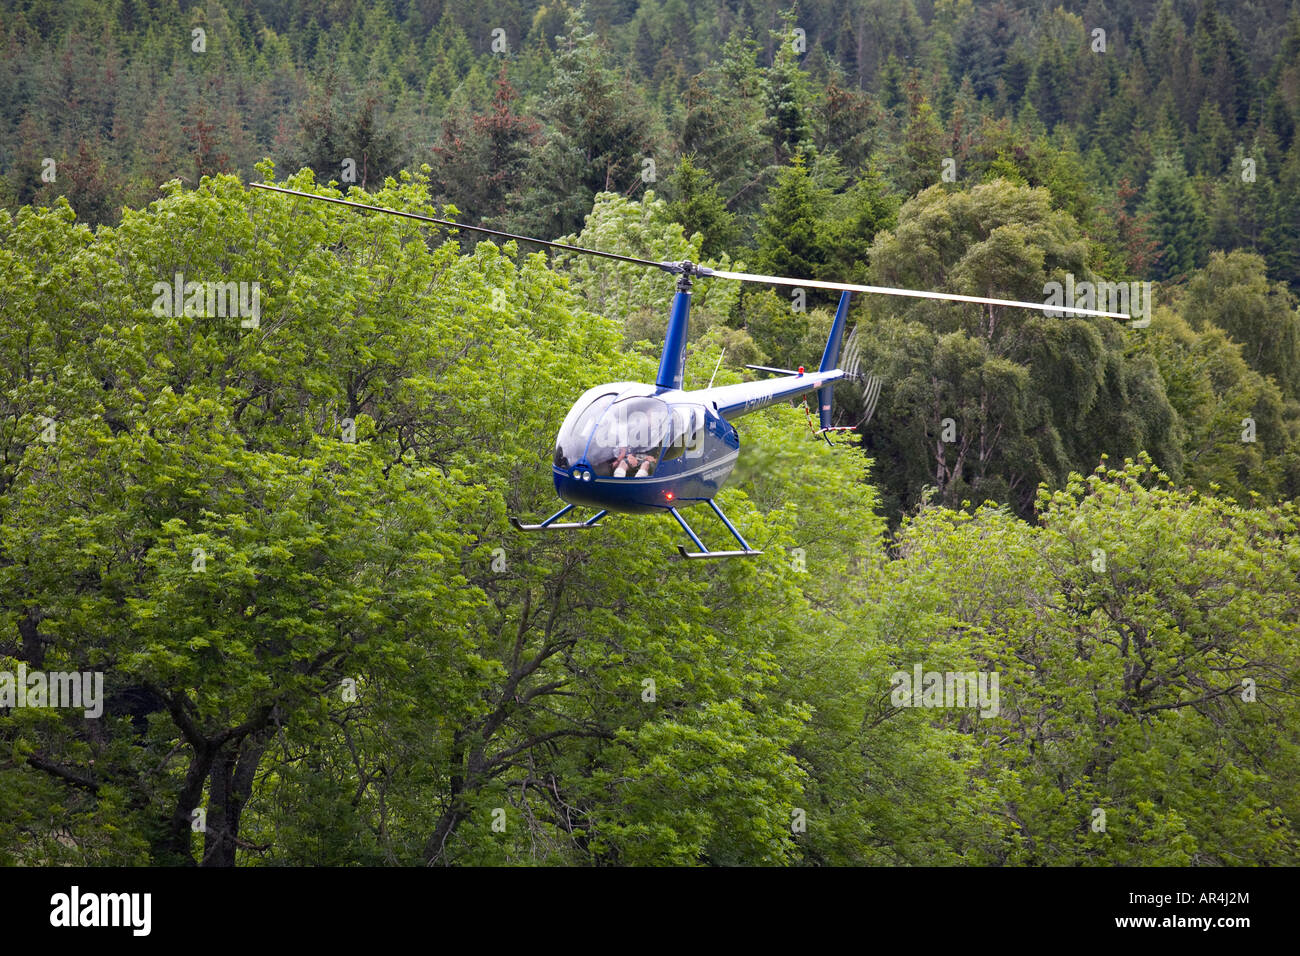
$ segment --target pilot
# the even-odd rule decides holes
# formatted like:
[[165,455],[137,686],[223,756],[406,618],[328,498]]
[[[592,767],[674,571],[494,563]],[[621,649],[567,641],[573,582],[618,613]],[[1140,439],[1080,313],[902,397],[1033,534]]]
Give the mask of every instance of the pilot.
[[617,449],[615,457],[615,467],[613,472],[613,476],[619,478],[626,477],[629,467],[636,467],[637,463],[636,457],[632,455],[626,445]]
[[613,476],[619,478],[627,477],[629,470],[636,469],[633,477],[640,478],[649,477],[655,463],[653,455],[632,453],[625,447],[619,449],[616,458]]

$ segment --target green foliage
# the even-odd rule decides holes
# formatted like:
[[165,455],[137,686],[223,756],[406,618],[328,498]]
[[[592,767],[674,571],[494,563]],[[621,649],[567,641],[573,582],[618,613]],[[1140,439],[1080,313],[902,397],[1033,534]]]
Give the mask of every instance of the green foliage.
[[[974,793],[995,789],[996,824],[982,836],[985,862],[1087,865],[1167,865],[1290,862],[1297,858],[1292,793],[1295,707],[1286,691],[1295,657],[1291,568],[1296,560],[1293,508],[1255,510],[1174,489],[1148,462],[1101,469],[1085,480],[1075,475],[1064,490],[1039,497],[1039,527],[1030,527],[993,508],[967,513],[929,508],[908,524],[900,540],[901,558],[895,569],[911,588],[926,590],[934,619],[919,626],[974,652],[985,667],[1001,672],[999,714],[972,723],[959,712],[934,712],[971,734],[977,766],[969,770]],[[925,647],[926,667],[942,668],[944,649],[937,641]]]
[[1178,157],[1165,157],[1158,163],[1147,189],[1145,209],[1150,218],[1152,233],[1161,254],[1155,265],[1154,276],[1159,279],[1183,277],[1200,263],[1205,225],[1199,201]]
[[[1092,20],[1049,4],[821,4],[784,15],[779,4],[514,4],[69,4],[0,0],[0,314],[0,445],[0,670],[101,671],[104,716],[29,706],[0,709],[0,862],[25,865],[798,864],[827,865],[1294,865],[1300,861],[1296,707],[1300,368],[1300,26],[1246,5],[1111,2],[1107,52],[1090,51]],[[515,535],[506,516],[549,513],[551,438],[575,397],[592,384],[652,378],[672,287],[665,275],[605,261],[540,255],[240,187],[275,155],[297,189],[336,179],[368,201],[651,258],[751,264],[759,271],[1042,301],[1049,281],[1161,280],[1149,327],[893,298],[854,299],[860,367],[883,384],[860,447],[815,439],[802,408],[776,407],[740,422],[744,450],[721,502],[763,557],[704,566],[670,559],[681,532],[666,516],[613,518],[578,538]],[[741,381],[743,364],[808,365],[821,354],[834,300],[704,279],[696,284],[687,386]],[[915,667],[1000,676],[998,711],[900,706],[891,679]],[[168,308],[175,275],[186,281],[259,284],[259,321]],[[835,397],[844,422],[865,416],[861,393],[845,383]],[[722,530],[706,516],[695,524],[711,545]]]
[[830,204],[830,190],[819,186],[814,182],[802,156],[795,156],[791,164],[781,169],[771,190],[756,232],[757,253],[755,259],[755,269],[766,274],[816,278],[820,265],[826,260],[826,238],[820,228],[822,218],[826,215]]
[[704,237],[700,253],[714,258],[733,249],[739,236],[739,230],[734,217],[728,210],[715,182],[706,170],[695,164],[691,156],[683,156],[669,180],[673,198],[668,207],[668,214],[676,222],[680,223],[688,237],[700,232]]
[[1300,309],[1284,285],[1267,281],[1264,261],[1260,256],[1236,250],[1228,254],[1213,252],[1206,267],[1195,275],[1188,285],[1184,314],[1192,328],[1201,329],[1208,324],[1218,327],[1242,347],[1242,356],[1253,369],[1272,378],[1287,399],[1300,399]]
[[1150,341],[1170,403],[1178,415],[1184,433],[1184,476],[1197,487],[1246,501],[1252,493],[1271,498],[1294,498],[1297,492],[1296,411],[1294,404],[1286,404],[1276,386],[1243,361],[1240,348],[1220,328],[1207,324],[1197,332],[1171,310],[1159,309],[1153,319]]
[[799,57],[796,51],[795,18],[792,14],[785,16],[785,30],[771,32],[775,49],[772,65],[764,77],[764,95],[767,117],[765,129],[771,140],[774,166],[782,164],[795,155],[808,152],[812,146],[813,131],[810,116],[810,96],[805,75],[799,68]]
[[[485,242],[465,257],[451,243],[429,248],[406,220],[365,218],[243,189],[228,176],[171,196],[93,235],[62,209],[5,223],[5,292],[28,305],[35,335],[6,343],[15,407],[0,533],[6,633],[33,633],[38,644],[4,645],[6,659],[105,671],[111,693],[103,732],[87,737],[75,722],[28,710],[3,719],[12,757],[0,770],[0,788],[31,794],[5,833],[10,858],[228,863],[620,861],[783,862],[796,858],[790,818],[806,777],[789,751],[810,713],[798,697],[777,695],[782,654],[813,621],[782,610],[798,594],[778,567],[730,566],[721,580],[661,561],[677,534],[663,522],[612,524],[586,543],[519,539],[506,534],[505,515],[545,507],[547,443],[570,400],[593,381],[648,377],[650,363],[616,353],[617,324],[587,313],[540,257],[518,260]],[[219,316],[155,313],[154,279],[197,273],[258,282],[264,293],[256,329]],[[756,541],[787,540],[793,515],[762,516],[734,490],[725,503]],[[410,178],[363,199],[401,208],[428,208],[426,184]],[[779,501],[806,476],[791,469],[771,493]],[[622,202],[610,224],[635,222],[640,205]],[[207,832],[197,838],[189,826],[194,808],[207,810]],[[39,442],[42,413],[57,424],[57,441]],[[641,700],[643,677],[657,681],[655,707]],[[647,197],[646,212],[667,222],[661,202]],[[753,589],[786,595],[756,602]],[[506,837],[490,826],[503,811]],[[309,172],[289,184],[312,188]]]
[[[521,13],[512,0],[458,8],[441,4],[249,5],[185,11],[173,5],[142,16],[137,3],[53,6],[6,0],[0,30],[6,69],[0,77],[0,123],[11,135],[0,154],[0,199],[10,207],[66,196],[88,223],[116,222],[122,206],[147,203],[167,180],[238,171],[246,177],[265,154],[341,181],[349,158],[362,185],[431,160],[438,196],[472,217],[553,234],[575,231],[596,192],[634,193],[646,157],[668,170],[677,156],[696,155],[744,237],[752,234],[773,175],[797,153],[837,156],[851,182],[873,167],[903,199],[939,181],[942,162],[953,159],[959,185],[1000,178],[1042,186],[1115,256],[1105,273],[1124,260],[1137,279],[1186,275],[1210,248],[1249,248],[1265,256],[1271,279],[1300,290],[1296,202],[1299,115],[1295,73],[1300,20],[1197,0],[1190,8],[1114,9],[1104,51],[1088,15],[1040,5],[941,4],[930,8],[863,0],[850,9],[817,6],[790,12],[770,3],[733,11],[680,3],[552,5]],[[1123,221],[1138,211],[1130,196],[1102,209],[1126,180],[1138,188],[1165,256],[1153,275]],[[507,71],[518,96],[505,110],[493,101],[492,79]],[[1186,157],[1185,182],[1167,174],[1165,157]],[[1237,148],[1253,163],[1257,178],[1241,181]],[[205,53],[186,45],[194,27],[206,30]],[[709,237],[710,254],[725,245]]]
[[[1052,317],[1023,310],[924,301],[904,306],[879,303],[871,335],[864,338],[862,363],[885,381],[876,418],[865,444],[880,462],[892,515],[900,515],[919,501],[926,486],[937,488],[940,501],[953,506],[964,499],[1009,501],[1022,516],[1029,516],[1038,484],[1062,482],[1070,470],[1086,469],[1104,453],[1132,456],[1145,448],[1173,469],[1181,457],[1175,418],[1158,371],[1146,355],[1126,352],[1125,334],[1111,321],[1070,316]],[[934,186],[901,208],[896,229],[878,236],[871,258],[875,284],[949,291],[1030,301],[1042,298],[1050,282],[1064,283],[1067,274],[1087,278],[1086,249],[1069,214],[1052,208],[1050,193],[998,180],[956,194]]]
[[731,211],[751,213],[757,210],[762,193],[759,187],[770,157],[770,141],[763,131],[766,119],[760,88],[762,78],[756,63],[757,44],[747,35],[736,30],[722,47],[718,61],[690,80],[681,112],[674,123],[680,152],[685,156],[693,155],[717,179],[719,192]]
[[866,280],[871,244],[879,232],[894,228],[900,201],[896,194],[890,192],[883,176],[873,169],[868,169],[847,191],[831,200],[831,212],[819,225],[824,238],[826,264],[820,277],[835,281],[858,282]]
[[520,230],[545,237],[575,230],[598,192],[629,190],[642,175],[642,158],[652,154],[652,120],[636,87],[614,71],[595,37],[576,22],[571,25],[566,49],[555,59],[555,73],[547,91],[545,116],[549,132],[543,147],[531,153],[511,203],[518,209],[508,220]]
[[[717,260],[705,257],[702,232],[687,237],[681,224],[673,220],[671,206],[648,190],[639,203],[608,193],[598,195],[581,233],[561,240],[569,244],[656,261],[690,260],[718,269],[731,269],[731,260],[724,252]],[[567,253],[556,258],[570,272],[572,289],[582,297],[587,310],[623,322],[627,344],[645,340],[655,344],[654,355],[659,354],[675,289],[662,273],[636,265]],[[693,293],[690,331],[692,340],[715,325],[721,324],[735,307],[740,290],[732,283],[699,283]]]
[[508,195],[523,172],[540,131],[540,125],[516,113],[516,93],[503,69],[497,80],[490,107],[485,112],[468,115],[453,114],[445,119],[439,145],[434,148],[436,164],[431,172],[440,200],[454,205],[472,222],[493,222],[506,215]]

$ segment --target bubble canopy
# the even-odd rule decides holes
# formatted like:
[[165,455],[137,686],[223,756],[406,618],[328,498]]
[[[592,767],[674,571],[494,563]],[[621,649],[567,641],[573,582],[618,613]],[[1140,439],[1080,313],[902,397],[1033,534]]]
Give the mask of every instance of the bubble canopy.
[[598,478],[645,478],[654,475],[667,448],[667,458],[677,457],[697,444],[704,417],[702,408],[691,405],[670,405],[639,387],[621,390],[616,386],[600,386],[585,393],[566,417],[557,438],[554,459],[555,468],[566,469],[583,461]]

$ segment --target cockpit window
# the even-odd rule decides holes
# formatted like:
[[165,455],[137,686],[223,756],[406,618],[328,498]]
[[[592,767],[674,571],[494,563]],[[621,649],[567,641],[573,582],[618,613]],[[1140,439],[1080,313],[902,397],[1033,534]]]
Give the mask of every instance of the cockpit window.
[[557,440],[554,456],[554,466],[566,469],[583,457],[593,429],[601,416],[616,396],[615,391],[598,396],[584,407],[580,402],[572,409],[561,427]]
[[696,457],[703,452],[703,436],[705,421],[705,413],[702,406],[690,405],[672,405],[671,410],[671,428],[669,440],[663,454],[663,461],[669,461],[683,456]]
[[670,413],[667,405],[656,399],[645,397],[633,397],[616,402],[607,408],[596,429],[587,448],[588,461],[597,477],[644,478],[653,475],[658,463],[661,450],[670,432]]

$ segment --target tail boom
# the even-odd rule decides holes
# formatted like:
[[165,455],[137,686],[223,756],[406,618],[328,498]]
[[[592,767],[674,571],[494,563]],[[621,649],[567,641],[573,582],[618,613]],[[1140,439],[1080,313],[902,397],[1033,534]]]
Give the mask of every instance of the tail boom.
[[832,369],[826,371],[810,372],[751,382],[716,387],[695,393],[705,404],[712,404],[720,415],[727,419],[750,413],[820,389],[830,390],[834,383],[847,377],[842,370]]

